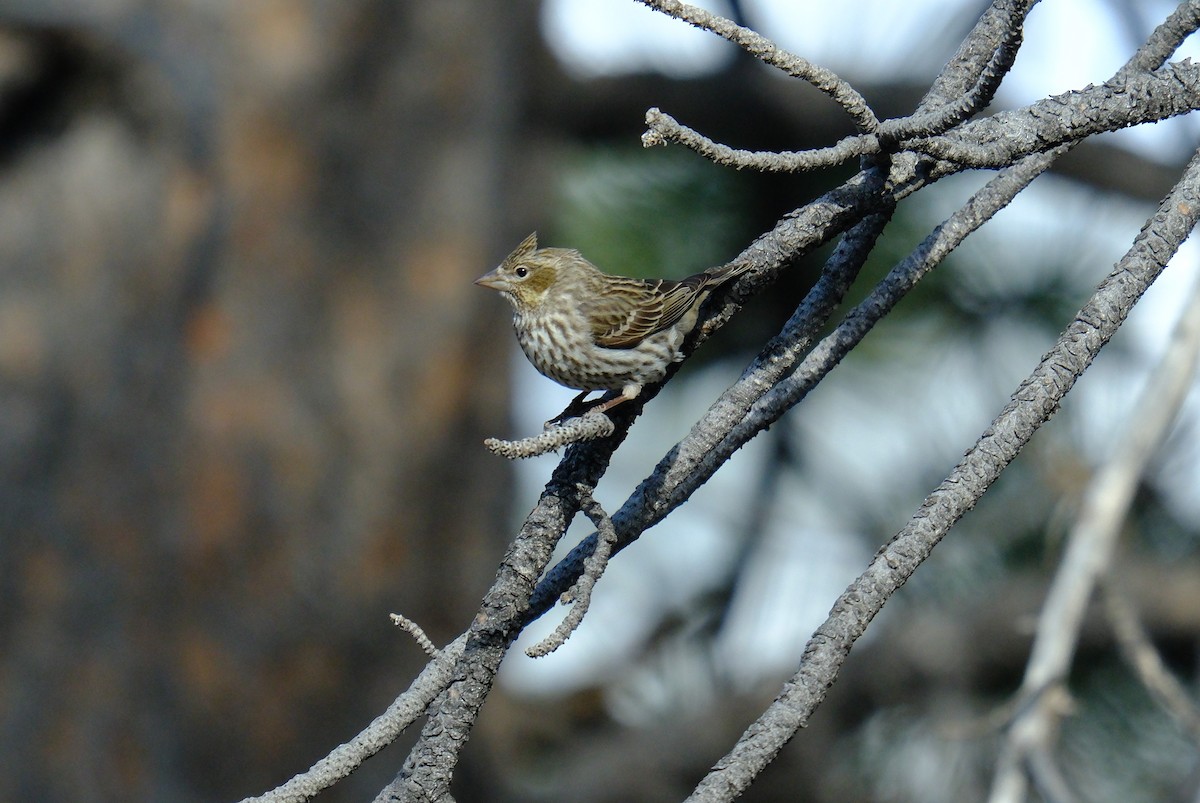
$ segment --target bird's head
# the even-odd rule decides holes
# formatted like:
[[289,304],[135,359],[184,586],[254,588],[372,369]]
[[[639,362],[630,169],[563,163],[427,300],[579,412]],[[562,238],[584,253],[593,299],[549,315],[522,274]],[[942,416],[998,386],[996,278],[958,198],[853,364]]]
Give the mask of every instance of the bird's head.
[[527,237],[498,267],[476,280],[475,284],[495,290],[504,295],[518,312],[529,312],[541,307],[558,277],[562,262],[563,249],[538,249],[536,232]]

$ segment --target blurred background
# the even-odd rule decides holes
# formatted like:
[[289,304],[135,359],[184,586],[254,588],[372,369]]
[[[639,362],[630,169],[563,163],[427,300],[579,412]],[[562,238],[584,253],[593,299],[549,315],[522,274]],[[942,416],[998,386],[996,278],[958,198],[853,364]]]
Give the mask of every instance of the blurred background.
[[[506,303],[470,284],[535,228],[545,244],[576,247],[612,273],[680,276],[726,261],[779,218],[850,175],[763,176],[717,168],[680,149],[640,149],[643,114],[651,105],[734,147],[794,150],[828,144],[851,131],[840,111],[815,91],[766,70],[725,43],[624,0],[392,0],[209,2],[194,0],[0,1],[0,757],[0,800],[232,800],[274,787],[355,734],[403,690],[427,659],[386,617],[400,611],[443,644],[465,629],[505,547],[550,472],[553,456],[511,465],[481,448],[482,438],[534,433],[573,395],[536,375],[515,350]],[[464,754],[453,788],[458,801],[621,801],[681,799],[775,693],[834,599],[972,443],[1135,236],[1200,139],[1188,118],[1086,142],[933,274],[792,415],[738,455],[691,503],[613,562],[583,629],[555,654],[535,662],[514,652]],[[869,630],[823,708],[744,800],[979,800],[991,779],[1001,710],[1020,680],[1035,616],[1083,487],[1121,428],[1197,274],[1197,251],[1185,249],[1052,421]],[[747,0],[704,4],[847,76],[883,116],[908,112],[987,3],[977,0],[811,4]],[[1077,705],[1063,732],[1065,770],[1089,800],[1193,800],[1200,786],[1196,737],[1156,706],[1118,657],[1109,628],[1099,618],[1087,629],[1073,680]],[[1124,540],[1119,577],[1171,667],[1194,689],[1200,656],[1200,424],[1196,392],[1145,480]],[[1014,106],[1108,78],[1175,5],[1153,0],[1058,0],[1037,6],[997,107]],[[711,340],[638,422],[597,494],[613,510],[791,312],[821,265],[817,254]],[[854,294],[856,298],[989,177],[979,173],[948,180],[904,203]],[[399,769],[409,735],[322,799],[367,800]]]

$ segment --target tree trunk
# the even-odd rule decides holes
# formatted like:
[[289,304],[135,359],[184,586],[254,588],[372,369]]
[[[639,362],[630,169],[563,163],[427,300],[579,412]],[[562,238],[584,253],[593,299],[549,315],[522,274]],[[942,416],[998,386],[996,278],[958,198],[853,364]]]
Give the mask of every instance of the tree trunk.
[[[508,466],[480,446],[483,436],[504,433],[509,348],[500,305],[470,283],[505,251],[508,160],[519,85],[512,59],[521,13],[478,1],[322,3],[308,1],[209,5],[174,2],[136,9],[118,3],[72,13],[18,5],[2,39],[0,130],[0,510],[0,677],[9,693],[0,698],[1,799],[228,799],[278,784],[364,725],[403,687],[425,658],[386,618],[389,611],[405,613],[443,642],[470,616],[503,548]],[[381,765],[380,775],[339,792],[359,799],[393,770]]]

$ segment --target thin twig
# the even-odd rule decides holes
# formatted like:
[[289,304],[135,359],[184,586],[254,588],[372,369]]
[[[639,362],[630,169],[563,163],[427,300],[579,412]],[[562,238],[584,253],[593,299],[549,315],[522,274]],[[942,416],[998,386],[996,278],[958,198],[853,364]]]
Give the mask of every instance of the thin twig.
[[417,744],[411,750],[399,775],[376,797],[380,802],[397,799],[444,800],[463,746],[468,739],[479,712],[490,691],[503,658],[519,632],[535,584],[544,571],[561,536],[580,506],[579,486],[593,487],[606,470],[611,453],[626,435],[630,419],[616,416],[622,424],[610,439],[571,446],[550,479],[535,509],[530,513],[502,561],[496,577],[470,627],[464,652],[455,666],[456,679],[430,708],[429,716]]
[[393,613],[389,615],[394,625],[408,633],[425,653],[432,658],[436,658],[440,651],[419,625],[415,622],[399,614]]
[[1025,769],[1044,803],[1074,803],[1076,797],[1072,792],[1051,750],[1035,750],[1025,757]]
[[574,443],[608,437],[614,433],[615,426],[611,419],[602,413],[589,413],[582,416],[572,417],[561,423],[550,427],[540,434],[513,441],[489,438],[484,441],[484,445],[495,454],[511,460],[538,456]]
[[921,111],[909,117],[886,121],[880,125],[878,136],[883,143],[892,143],[906,139],[923,138],[943,133],[982,110],[990,103],[1003,78],[1012,67],[1023,38],[1023,22],[1036,0],[1022,0],[1009,9],[1003,38],[977,77],[973,86],[953,101]]
[[943,69],[939,73],[919,105],[917,113],[931,112],[939,108],[957,103],[965,95],[970,95],[981,83],[981,77],[996,60],[1003,43],[1012,36],[1014,27],[1019,27],[1037,0],[993,0]]
[[1200,28],[1200,0],[1188,0],[1180,3],[1174,11],[1155,29],[1147,40],[1117,73],[1113,80],[1124,80],[1134,73],[1155,71],[1160,68],[1176,51],[1187,37]]
[[[1067,92],[1039,101],[1024,108],[1006,111],[967,123],[945,135],[903,141],[899,147],[971,168],[992,169],[1002,167],[1023,156],[1044,151],[1064,143],[1146,122],[1161,120],[1195,111],[1200,93],[1200,64],[1184,61],[1165,65],[1155,72],[1123,75],[1103,84]],[[1130,96],[1138,98],[1136,119],[1129,115]]]
[[732,21],[701,8],[675,0],[638,0],[647,6],[699,28],[709,31],[732,42],[763,62],[782,71],[791,76],[805,81],[830,97],[844,109],[862,133],[873,133],[879,124],[878,119],[864,99],[851,85],[830,70],[813,64],[800,56],[790,53],[756,32],[738,25]]
[[863,135],[847,137],[834,146],[803,151],[751,151],[738,149],[719,143],[680,123],[669,115],[656,108],[650,108],[646,114],[647,132],[642,135],[643,147],[651,147],[672,142],[685,146],[715,163],[737,169],[750,169],[766,172],[799,172],[837,165],[854,158],[879,152],[879,146],[875,137]]
[[[897,141],[941,134],[984,108],[991,100],[1001,80],[1011,67],[1021,42],[1023,19],[1036,0],[1020,0],[1009,9],[1005,34],[986,63],[981,66],[972,86],[951,101],[934,107],[925,102],[913,116],[871,125],[860,130],[878,134],[872,137],[865,134],[846,138],[834,146],[804,151],[771,152],[736,149],[713,140],[680,123],[656,108],[649,109],[646,116],[647,132],[642,136],[643,147],[650,147],[676,141],[716,163],[740,169],[748,168],[766,172],[799,172],[836,165],[853,158],[889,150]],[[750,43],[759,49],[750,50],[757,55],[764,52],[780,53],[777,47],[755,33],[701,9],[685,6],[687,13],[668,13],[741,44]],[[788,58],[812,66],[798,57],[786,53]],[[648,5],[664,10],[659,3],[643,0]],[[830,86],[838,86],[842,79],[836,79]]]
[[568,598],[572,604],[571,610],[550,636],[525,651],[529,656],[535,658],[544,657],[560,647],[578,627],[589,609],[594,586],[607,567],[616,539],[616,533],[611,519],[591,494],[591,489],[581,486],[579,490],[582,510],[597,529],[599,539],[595,550],[585,561],[583,572],[571,590],[564,593],[564,599]]

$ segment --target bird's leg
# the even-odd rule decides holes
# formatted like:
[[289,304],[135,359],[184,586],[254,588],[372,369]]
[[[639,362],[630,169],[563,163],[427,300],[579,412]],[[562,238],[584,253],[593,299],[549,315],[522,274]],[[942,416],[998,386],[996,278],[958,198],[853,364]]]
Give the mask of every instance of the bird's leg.
[[632,400],[638,396],[643,386],[636,384],[631,384],[623,387],[620,395],[599,404],[586,411],[586,414],[603,413],[621,403]]
[[624,402],[632,400],[640,394],[643,385],[637,384],[630,384],[623,387],[621,393],[612,398],[585,409],[584,401],[591,391],[584,391],[577,395],[562,413],[544,424],[546,428],[559,424],[571,417],[603,413]]
[[566,411],[570,411],[576,409],[582,409],[584,401],[591,392],[590,390],[584,390],[575,396],[566,408]]
[[544,429],[557,425],[570,418],[581,415],[585,412],[584,405],[584,400],[592,391],[584,390],[574,397],[564,410],[557,416],[544,423]]

